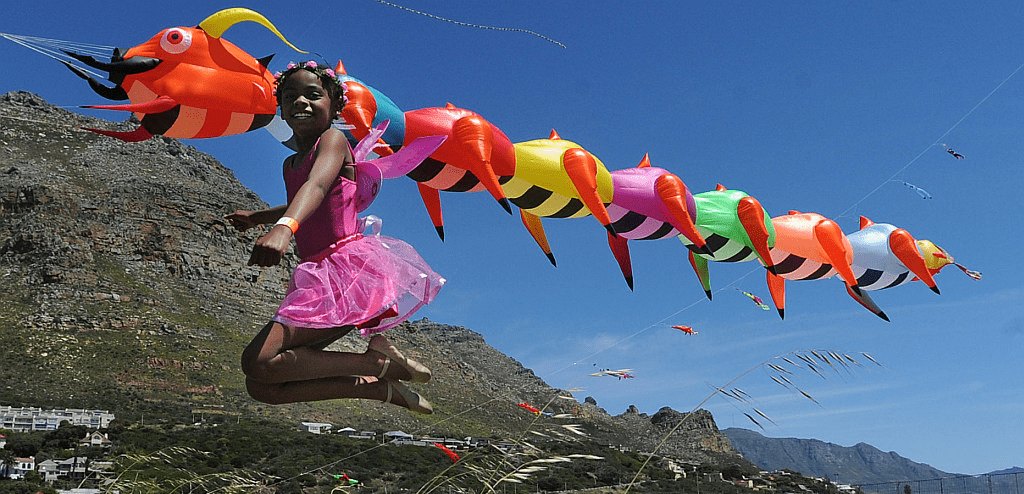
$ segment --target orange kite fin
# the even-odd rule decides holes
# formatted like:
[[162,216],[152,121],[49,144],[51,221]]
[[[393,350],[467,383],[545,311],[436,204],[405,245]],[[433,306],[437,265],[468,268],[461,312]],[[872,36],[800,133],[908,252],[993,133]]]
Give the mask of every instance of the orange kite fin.
[[753,245],[752,246],[763,264],[772,274],[776,272],[770,252],[770,234],[767,228],[765,212],[759,202],[753,196],[746,196],[739,200],[737,207],[737,215],[742,225]]
[[928,268],[922,255],[919,250],[916,242],[910,234],[906,230],[898,229],[889,234],[889,246],[894,255],[913,273],[929,287],[936,294],[940,293],[931,273]]
[[440,203],[439,192],[438,190],[417,182],[417,186],[424,204],[433,223],[436,231],[441,240],[444,241],[443,217]]
[[512,215],[511,208],[492,166],[491,160],[494,144],[493,130],[490,123],[478,115],[473,114],[457,119],[452,126],[452,133],[453,141],[461,150],[468,161],[466,165],[488,191],[508,213]]
[[784,319],[785,305],[785,279],[772,272],[768,271],[766,275],[766,279],[772,300],[778,311],[780,318]]
[[597,163],[592,154],[580,148],[572,148],[565,151],[562,156],[562,165],[568,177],[573,184],[581,200],[591,213],[609,232],[615,234],[614,229],[611,225],[611,220],[604,203],[597,192]]
[[655,190],[661,201],[661,208],[668,216],[673,227],[691,242],[702,254],[713,255],[702,235],[698,231],[688,206],[688,191],[686,186],[678,176],[670,173],[666,173],[658,177],[655,181]]
[[857,292],[860,290],[850,264],[852,253],[847,247],[848,243],[842,242],[845,236],[838,225],[833,220],[825,219],[814,225],[814,235],[826,258],[849,288]]
[[556,267],[556,262],[549,245],[540,217],[520,209],[520,214],[522,222],[536,242],[545,254],[552,265]]

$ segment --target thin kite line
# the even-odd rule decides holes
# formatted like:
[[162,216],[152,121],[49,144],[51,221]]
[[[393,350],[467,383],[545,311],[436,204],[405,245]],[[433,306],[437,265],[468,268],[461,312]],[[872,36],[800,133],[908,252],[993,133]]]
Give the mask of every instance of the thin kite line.
[[392,3],[385,0],[373,0],[379,3],[397,8],[438,20],[444,21],[458,25],[463,26],[502,31],[521,32],[533,35],[543,39],[566,49],[566,45],[553,39],[533,31],[519,28],[498,27],[481,25],[463,22],[450,19],[435,15]]
[[852,210],[856,209],[860,204],[906,170],[912,165],[934,146],[941,143],[941,141],[965,120],[1013,77],[1024,68],[1024,64],[1021,64],[958,120],[931,144],[880,184],[850,206],[836,217],[843,218]]

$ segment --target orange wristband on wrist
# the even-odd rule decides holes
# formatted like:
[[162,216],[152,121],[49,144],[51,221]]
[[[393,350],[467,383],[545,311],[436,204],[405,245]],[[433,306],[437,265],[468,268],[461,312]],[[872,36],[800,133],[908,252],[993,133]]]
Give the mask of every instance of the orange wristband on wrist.
[[299,222],[293,218],[285,216],[280,218],[274,225],[284,225],[289,228],[293,235],[295,234],[299,227]]

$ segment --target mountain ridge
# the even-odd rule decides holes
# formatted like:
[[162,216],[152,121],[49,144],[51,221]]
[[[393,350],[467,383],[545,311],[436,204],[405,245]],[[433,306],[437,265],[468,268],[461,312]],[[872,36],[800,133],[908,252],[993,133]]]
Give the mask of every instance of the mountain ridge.
[[849,484],[864,484],[906,480],[934,479],[956,475],[905,458],[894,452],[884,452],[862,441],[853,446],[842,446],[814,439],[786,438],[769,438],[755,431],[741,428],[728,428],[722,431],[730,440],[733,446],[746,458],[766,470],[790,469],[812,477],[826,477]]

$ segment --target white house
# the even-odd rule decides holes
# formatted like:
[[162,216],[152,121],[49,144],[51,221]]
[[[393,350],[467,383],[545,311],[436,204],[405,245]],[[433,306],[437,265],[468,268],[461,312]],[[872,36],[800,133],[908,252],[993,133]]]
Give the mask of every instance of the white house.
[[396,440],[413,440],[413,435],[406,433],[402,431],[390,431],[384,433],[385,439]]
[[69,409],[44,409],[32,407],[22,407],[0,406],[0,428],[10,429],[18,432],[46,430],[54,430],[58,428],[61,422],[67,421],[72,425],[82,425],[94,428],[105,428],[116,418],[113,414],[105,410]]
[[13,463],[13,467],[10,472],[10,479],[22,479],[26,474],[35,470],[35,462],[34,457],[30,457],[26,458],[16,458]]
[[108,438],[107,434],[100,432],[98,430],[87,434],[84,438],[79,441],[79,446],[98,446],[106,448],[110,447],[112,445],[112,441]]
[[306,431],[315,434],[324,434],[329,433],[333,426],[333,425],[329,423],[307,422],[301,422],[302,425]]
[[84,457],[73,457],[66,459],[60,459],[56,460],[52,459],[40,462],[38,471],[45,481],[53,481],[59,479],[83,479],[88,473],[87,466],[89,462],[88,458]]

